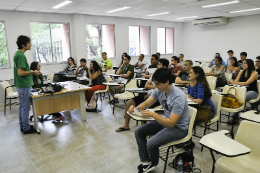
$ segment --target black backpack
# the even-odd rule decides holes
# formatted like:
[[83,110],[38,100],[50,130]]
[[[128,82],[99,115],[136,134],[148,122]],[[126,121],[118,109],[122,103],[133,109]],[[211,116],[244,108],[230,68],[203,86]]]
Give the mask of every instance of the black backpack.
[[57,83],[53,84],[49,83],[47,84],[43,84],[41,87],[42,92],[41,90],[41,92],[45,94],[49,94],[53,95],[53,93],[58,92],[60,92],[62,90],[62,86],[59,84]]

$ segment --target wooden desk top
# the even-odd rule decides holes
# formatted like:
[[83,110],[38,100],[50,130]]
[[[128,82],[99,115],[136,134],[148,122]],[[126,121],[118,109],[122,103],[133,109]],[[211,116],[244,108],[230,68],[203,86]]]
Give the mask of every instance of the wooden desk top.
[[[53,95],[61,94],[66,93],[78,91],[82,91],[92,88],[87,86],[85,86],[71,81],[68,81],[64,82],[60,82],[61,85],[65,85],[61,92],[57,92],[53,93]],[[40,97],[44,96],[48,96],[52,94],[44,94],[46,95],[31,95],[32,98]]]

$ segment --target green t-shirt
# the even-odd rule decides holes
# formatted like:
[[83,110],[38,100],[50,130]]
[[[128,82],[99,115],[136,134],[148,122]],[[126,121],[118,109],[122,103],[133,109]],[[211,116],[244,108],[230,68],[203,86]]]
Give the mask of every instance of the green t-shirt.
[[130,64],[127,66],[123,66],[122,70],[122,74],[127,74],[129,70],[130,71],[132,72],[129,78],[127,79],[133,79],[134,73],[134,66]]
[[102,60],[101,63],[101,69],[104,70],[108,67],[106,66],[110,66],[110,69],[113,70],[113,66],[112,61],[107,58],[106,60]]
[[43,82],[42,82],[40,77],[38,76],[37,75],[37,80],[38,84],[36,83],[35,82],[33,86],[32,87],[32,88],[37,89],[41,88],[41,87],[43,84]]
[[33,83],[32,74],[25,76],[19,76],[18,73],[18,69],[24,69],[24,71],[30,71],[30,70],[26,57],[23,52],[19,51],[17,51],[14,56],[14,86],[16,86],[18,88],[27,88],[33,86]]

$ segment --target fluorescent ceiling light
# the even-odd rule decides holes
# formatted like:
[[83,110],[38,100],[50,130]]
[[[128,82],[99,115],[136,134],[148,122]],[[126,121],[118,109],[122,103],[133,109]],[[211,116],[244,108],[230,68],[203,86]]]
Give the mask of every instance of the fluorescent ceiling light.
[[239,13],[244,12],[253,11],[260,10],[260,8],[253,8],[255,9],[250,9],[237,11],[228,12],[231,13]]
[[218,6],[227,5],[232,4],[240,2],[236,0],[236,1],[225,2],[223,3],[215,4],[204,6],[202,6],[202,8],[206,8]]
[[163,12],[165,13],[160,13],[148,15],[146,16],[154,16],[167,14],[170,12]]
[[114,12],[123,10],[131,8],[132,7],[124,7],[122,8],[121,8],[109,11],[106,13],[113,13]]
[[189,17],[177,18],[178,20],[183,19],[195,18],[199,16],[191,16]]
[[55,9],[57,9],[68,4],[72,2],[73,1],[65,1],[53,7]]

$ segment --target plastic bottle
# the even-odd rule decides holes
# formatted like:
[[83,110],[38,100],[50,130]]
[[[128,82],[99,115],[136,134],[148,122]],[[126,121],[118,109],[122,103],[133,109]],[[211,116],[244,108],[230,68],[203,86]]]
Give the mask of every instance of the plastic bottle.
[[183,173],[183,162],[181,156],[178,161],[177,168],[177,173]]
[[87,77],[86,70],[84,70],[83,77]]
[[44,78],[43,83],[44,84],[46,84],[46,80]]
[[48,80],[48,84],[52,83],[51,82],[49,78]]

